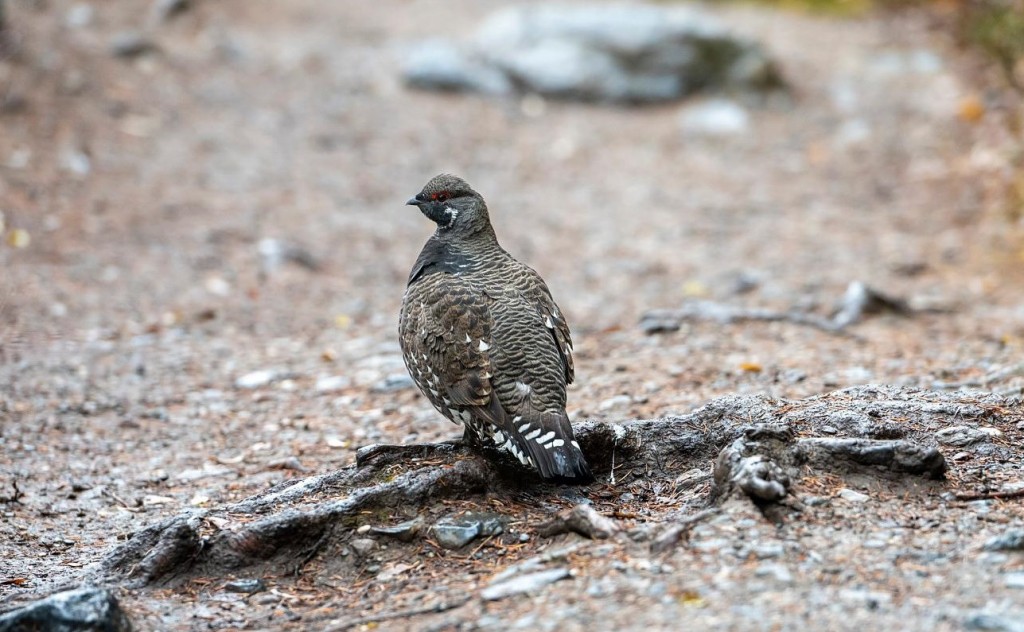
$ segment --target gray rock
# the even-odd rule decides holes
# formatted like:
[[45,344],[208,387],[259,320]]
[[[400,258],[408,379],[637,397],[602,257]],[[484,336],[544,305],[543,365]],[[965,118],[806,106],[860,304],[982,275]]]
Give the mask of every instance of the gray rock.
[[266,582],[259,578],[247,578],[234,580],[225,584],[224,588],[226,591],[247,594],[253,594],[267,590]]
[[146,36],[137,32],[123,32],[114,36],[110,43],[110,50],[113,56],[130,59],[135,58],[145,54],[151,53],[157,50],[156,44]]
[[520,575],[511,579],[491,584],[481,591],[481,596],[484,600],[493,601],[519,594],[536,592],[550,584],[571,576],[569,569],[564,567],[551,569]]
[[89,25],[93,20],[95,13],[95,9],[91,5],[84,3],[76,3],[70,7],[65,16],[65,24],[72,28],[81,28]]
[[378,382],[371,387],[371,391],[377,393],[385,393],[394,392],[407,389],[414,387],[414,383],[409,375],[404,373],[396,373],[387,376],[382,380]]
[[246,374],[236,379],[235,384],[235,388],[246,389],[254,389],[266,386],[279,377],[279,372],[272,370],[257,370]]
[[1017,528],[1008,530],[1004,533],[990,539],[984,544],[984,549],[988,551],[1024,551],[1024,529]]
[[341,390],[351,385],[351,380],[345,376],[320,376],[315,383],[314,390],[318,393],[327,393]]
[[470,522],[450,523],[438,523],[433,526],[432,531],[435,540],[442,546],[449,549],[456,549],[464,546],[480,535],[480,522],[471,521]]
[[365,559],[374,551],[379,547],[375,539],[369,538],[358,538],[352,540],[349,545],[356,557],[361,560]]
[[870,500],[870,496],[854,490],[845,488],[838,492],[839,497],[849,502],[858,503],[864,503]]
[[426,40],[406,60],[403,70],[407,84],[417,88],[439,90],[481,92],[487,94],[501,95],[511,92],[512,87],[503,72],[478,60],[454,44],[441,40]]
[[749,130],[749,115],[744,108],[732,100],[718,98],[685,107],[682,111],[680,117],[680,125],[684,133],[689,135],[726,136],[740,134]]
[[500,95],[528,92],[554,97],[590,101],[627,102],[653,102],[673,100],[708,87],[739,87],[758,91],[782,85],[780,73],[757,43],[733,35],[709,15],[692,8],[635,5],[563,6],[538,5],[503,9],[488,18],[471,41],[460,45],[443,41],[428,41],[410,53],[404,64],[403,75],[409,86],[431,89],[472,91]]
[[653,310],[646,313],[641,317],[640,324],[640,328],[644,333],[649,335],[675,332],[681,328],[681,319],[674,315],[666,313],[662,310]]
[[964,621],[964,629],[971,630],[1001,632],[1024,632],[1024,619],[1011,618],[1005,616],[992,614],[984,612],[977,612],[968,616]]
[[755,569],[755,576],[762,577],[770,577],[781,583],[788,584],[793,582],[793,575],[785,565],[776,563],[765,562],[758,565]]
[[1004,575],[1004,585],[1009,588],[1024,588],[1024,572],[1012,572]]
[[605,539],[611,537],[620,530],[618,523],[613,519],[604,516],[588,504],[578,504],[571,508],[559,512],[552,519],[537,527],[538,534],[547,537],[568,532],[574,532],[592,539]]
[[18,632],[24,630],[45,630],[49,632],[128,632],[133,628],[126,614],[111,591],[92,587],[79,589],[58,593],[19,609],[0,615],[0,632]]
[[154,0],[151,11],[155,21],[160,22],[167,21],[186,11],[190,8],[191,4],[190,0]]
[[942,444],[960,447],[964,447],[978,443],[987,442],[1003,433],[997,429],[993,428],[982,428],[967,426],[953,426],[941,430],[935,433],[937,441]]

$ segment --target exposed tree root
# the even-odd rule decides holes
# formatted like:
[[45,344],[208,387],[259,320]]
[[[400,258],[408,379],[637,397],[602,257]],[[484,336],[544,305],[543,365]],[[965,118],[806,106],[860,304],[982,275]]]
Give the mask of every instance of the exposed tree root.
[[[998,397],[974,397],[891,387],[858,387],[794,402],[759,396],[722,397],[689,415],[619,424],[588,422],[577,424],[578,441],[600,480],[608,481],[612,462],[619,473],[632,472],[632,478],[672,484],[682,473],[714,464],[714,487],[704,506],[738,493],[754,500],[759,506],[777,503],[792,494],[799,478],[811,471],[856,472],[892,478],[910,475],[940,479],[947,467],[933,433],[940,428],[970,420],[996,424],[1021,418]],[[273,568],[279,572],[300,569],[320,552],[350,539],[359,526],[373,523],[372,513],[390,509],[414,514],[441,500],[465,499],[484,495],[547,498],[566,493],[492,454],[485,458],[456,443],[419,446],[370,446],[359,451],[356,465],[338,471],[283,483],[249,499],[219,508],[189,511],[140,531],[106,557],[92,580],[142,585],[175,583],[193,576],[215,575],[250,567]],[[689,523],[684,520],[658,537],[653,546],[663,551],[683,536]],[[595,484],[579,493],[617,494],[626,491],[621,486]],[[417,528],[403,530],[398,539],[418,538],[426,529],[417,521]],[[612,535],[615,527],[605,524],[601,534]],[[380,529],[368,533],[392,534]]]

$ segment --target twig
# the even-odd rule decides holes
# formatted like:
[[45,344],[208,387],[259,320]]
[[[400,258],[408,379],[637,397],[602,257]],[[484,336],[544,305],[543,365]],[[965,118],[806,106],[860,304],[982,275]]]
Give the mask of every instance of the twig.
[[102,494],[114,500],[120,504],[129,511],[133,512],[137,512],[138,510],[137,506],[133,506],[114,492],[106,489],[102,489]]
[[956,493],[955,498],[962,501],[969,501],[993,499],[1012,499],[1024,497],[1024,488],[1005,491],[981,492],[977,493],[972,492]]
[[333,627],[325,628],[329,632],[338,632],[362,625],[397,619],[406,618],[424,614],[441,613],[461,607],[471,600],[472,595],[466,594],[454,600],[442,602],[433,605],[381,613],[358,618],[343,622]]
[[987,388],[990,384],[1003,381],[1013,377],[1024,376],[1024,362],[1017,364],[1002,368],[991,372],[979,378],[955,382],[947,382],[937,381],[933,383],[933,387],[937,389],[955,389],[967,387],[970,388]]
[[8,504],[9,503],[20,503],[24,493],[18,488],[17,479],[12,479],[13,492],[10,496],[0,497],[0,503]]

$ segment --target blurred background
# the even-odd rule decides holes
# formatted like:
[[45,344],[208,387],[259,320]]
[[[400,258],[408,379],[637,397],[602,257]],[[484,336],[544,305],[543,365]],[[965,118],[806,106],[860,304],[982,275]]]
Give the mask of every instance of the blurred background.
[[[311,380],[323,372],[369,388],[386,378],[406,390],[393,339],[406,274],[432,225],[401,202],[439,171],[459,173],[486,196],[503,246],[544,274],[571,320],[583,359],[584,413],[636,392],[639,384],[675,392],[658,406],[629,405],[617,414],[663,414],[676,405],[695,405],[723,388],[812,392],[851,381],[936,378],[939,371],[975,370],[1006,345],[1019,351],[1021,329],[1022,209],[1021,103],[1024,15],[1014,2],[807,2],[631,5],[392,1],[373,4],[173,0],[106,3],[4,0],[0,161],[2,357],[9,365],[98,344],[138,380],[162,375],[151,361],[182,369],[167,377],[218,385],[267,366]],[[828,315],[847,284],[856,279],[906,301],[931,315],[883,322],[857,345],[793,326],[735,327],[695,324],[668,336],[647,337],[636,325],[643,312],[697,299]]]
[[[1024,82],[1024,9],[1019,1],[937,2],[797,0],[782,2],[622,5],[406,0],[347,2],[216,0],[104,1],[4,0],[0,71],[0,446],[2,475],[19,479],[39,506],[68,503],[57,491],[66,477],[114,486],[122,496],[171,498],[152,512],[237,497],[298,472],[351,463],[355,447],[373,441],[427,441],[458,435],[411,387],[398,353],[395,324],[409,268],[433,226],[403,202],[439,171],[459,173],[486,197],[502,246],[543,274],[574,329],[579,383],[569,395],[572,418],[624,419],[687,412],[719,394],[741,392],[800,398],[856,383],[893,382],[930,387],[1001,377],[995,387],[1019,390],[1024,320],[1024,167],[1021,86]],[[722,323],[689,319],[661,333],[638,326],[643,313],[706,301],[739,309],[794,310],[826,319],[854,280],[905,303],[910,311],[867,318],[842,335],[790,322]]]

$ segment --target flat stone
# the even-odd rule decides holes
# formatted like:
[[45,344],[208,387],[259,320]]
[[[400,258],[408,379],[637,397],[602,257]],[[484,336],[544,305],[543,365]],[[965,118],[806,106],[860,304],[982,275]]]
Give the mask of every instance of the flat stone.
[[124,58],[133,58],[156,51],[157,47],[154,42],[144,35],[137,32],[123,32],[114,36],[110,43],[110,51],[114,56]]
[[456,549],[464,546],[480,535],[481,530],[481,526],[479,522],[455,523],[438,523],[433,526],[432,531],[435,540],[442,546],[449,549]]
[[870,500],[870,496],[854,490],[846,488],[839,491],[838,496],[839,497],[849,502],[860,503],[868,502]]
[[247,594],[253,594],[267,590],[266,582],[259,578],[245,578],[243,579],[237,579],[227,583],[224,587],[225,591]]
[[743,107],[733,101],[726,99],[717,98],[685,107],[680,115],[680,126],[684,133],[690,135],[719,136],[727,136],[740,134],[749,130],[749,115]]
[[45,630],[51,632],[83,632],[87,631],[108,632],[130,632],[132,625],[111,590],[88,587],[55,594],[16,610],[0,615],[0,632],[19,632],[25,630]]
[[935,437],[940,444],[960,447],[964,447],[980,443],[988,442],[1002,434],[998,429],[986,427],[982,428],[967,426],[955,426],[943,429],[935,433]]
[[511,596],[526,593],[533,593],[557,581],[571,577],[570,569],[563,567],[520,575],[510,579],[489,585],[481,591],[481,597],[485,600],[490,601],[499,600]]
[[236,388],[245,389],[254,389],[266,386],[279,377],[278,372],[273,370],[257,370],[246,374],[236,379],[235,384]]
[[1018,528],[1008,530],[1004,533],[988,540],[984,545],[984,549],[988,551],[1019,551],[1024,550],[1024,529]]

